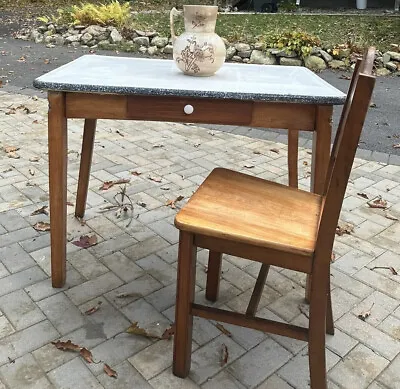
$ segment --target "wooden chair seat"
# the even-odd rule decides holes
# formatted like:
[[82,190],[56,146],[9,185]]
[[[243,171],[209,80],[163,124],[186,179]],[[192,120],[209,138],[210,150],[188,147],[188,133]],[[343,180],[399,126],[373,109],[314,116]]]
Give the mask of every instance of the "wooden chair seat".
[[176,217],[175,224],[180,230],[255,246],[283,251],[304,256],[311,256],[314,250],[321,208],[321,196],[311,193],[237,172],[221,168],[215,168],[202,184],[187,204]]

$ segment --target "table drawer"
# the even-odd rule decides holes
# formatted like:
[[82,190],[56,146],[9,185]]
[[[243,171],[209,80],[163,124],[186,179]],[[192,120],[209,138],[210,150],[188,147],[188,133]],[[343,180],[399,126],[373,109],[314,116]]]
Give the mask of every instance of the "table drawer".
[[136,120],[150,120],[180,122],[222,124],[250,125],[252,118],[252,111],[253,103],[250,101],[214,100],[189,98],[134,96],[128,96],[127,107],[127,114],[128,118]]

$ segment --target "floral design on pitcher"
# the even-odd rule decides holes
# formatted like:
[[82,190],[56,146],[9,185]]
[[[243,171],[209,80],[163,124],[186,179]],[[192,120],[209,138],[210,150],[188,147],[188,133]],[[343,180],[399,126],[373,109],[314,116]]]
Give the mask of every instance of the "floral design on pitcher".
[[181,56],[176,58],[177,63],[183,62],[186,72],[192,72],[196,74],[201,70],[198,64],[207,61],[213,63],[215,59],[214,56],[214,50],[213,46],[205,42],[201,45],[197,43],[195,38],[187,39],[188,44],[181,52]]
[[194,28],[199,27],[203,27],[205,24],[206,16],[202,15],[197,12],[196,13],[194,19],[193,21],[192,19],[192,27]]

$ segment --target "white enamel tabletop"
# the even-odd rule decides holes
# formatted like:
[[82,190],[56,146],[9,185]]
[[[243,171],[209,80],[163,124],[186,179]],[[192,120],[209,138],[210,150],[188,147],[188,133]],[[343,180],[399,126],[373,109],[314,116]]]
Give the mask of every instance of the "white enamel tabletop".
[[317,75],[304,67],[290,66],[257,65],[225,63],[217,73],[210,77],[198,77],[188,76],[179,71],[173,60],[145,59],[91,55],[85,55],[38,78],[33,82],[36,88],[54,91],[143,95],[154,96],[185,96],[205,98],[291,102],[296,103],[344,104],[345,94],[323,80]]

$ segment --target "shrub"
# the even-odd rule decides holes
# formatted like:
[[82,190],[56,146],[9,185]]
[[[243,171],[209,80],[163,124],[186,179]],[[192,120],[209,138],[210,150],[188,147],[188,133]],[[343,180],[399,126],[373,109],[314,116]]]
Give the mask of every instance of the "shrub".
[[50,22],[58,24],[65,24],[69,25],[74,24],[90,25],[94,24],[121,27],[127,23],[131,16],[130,4],[127,2],[122,4],[117,0],[113,0],[107,4],[99,4],[83,3],[80,5],[75,5],[58,10],[56,15],[40,17],[39,20],[45,23]]
[[321,41],[316,37],[305,32],[298,31],[284,32],[268,36],[263,39],[265,43],[266,47],[274,48],[283,49],[287,52],[293,51],[299,56],[303,58],[309,56],[311,52],[313,47],[321,45]]

